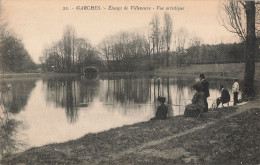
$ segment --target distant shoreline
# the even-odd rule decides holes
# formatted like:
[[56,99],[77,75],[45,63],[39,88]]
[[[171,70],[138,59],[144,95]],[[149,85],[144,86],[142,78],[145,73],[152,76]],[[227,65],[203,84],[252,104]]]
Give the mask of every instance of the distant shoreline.
[[[244,63],[230,63],[228,64],[199,64],[201,65],[196,64],[187,66],[182,66],[178,68],[174,67],[162,68],[157,68],[156,70],[152,71],[129,72],[100,72],[99,74],[103,76],[119,76],[136,75],[138,72],[138,76],[164,77],[174,77],[179,76],[192,77],[197,78],[200,73],[204,73],[206,76],[206,78],[230,79],[236,78],[242,80],[243,80],[244,76]],[[5,74],[4,78],[24,78],[48,76],[73,76],[82,75],[79,73],[67,73],[47,72],[43,72],[41,73],[9,73]],[[260,63],[256,63],[255,76],[255,80],[260,80]],[[2,79],[4,75],[0,74],[0,79]]]

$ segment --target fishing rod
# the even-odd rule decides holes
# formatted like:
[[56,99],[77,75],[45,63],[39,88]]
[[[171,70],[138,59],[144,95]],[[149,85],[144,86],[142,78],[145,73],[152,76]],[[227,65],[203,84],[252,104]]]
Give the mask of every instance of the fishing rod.
[[[147,105],[145,104],[150,105],[156,105],[156,103],[139,103],[134,105]],[[166,105],[179,106],[185,106],[187,105],[175,104],[166,104]]]
[[[135,103],[132,105],[158,105],[155,103]],[[89,101],[88,103],[81,103],[76,106],[78,107],[83,107],[88,106]],[[165,105],[176,106],[180,106],[184,107],[187,105],[178,104],[174,104],[170,103],[172,104],[167,104]],[[103,105],[115,105],[112,103],[106,103]],[[206,100],[216,101],[216,99],[208,99]],[[191,99],[180,99],[183,100],[193,100]],[[231,102],[235,102],[233,101],[228,101]]]
[[[218,98],[214,99],[208,99],[207,97],[207,100],[214,101]],[[193,100],[191,99],[180,99],[183,100]],[[233,101],[228,101],[231,102],[235,102]]]

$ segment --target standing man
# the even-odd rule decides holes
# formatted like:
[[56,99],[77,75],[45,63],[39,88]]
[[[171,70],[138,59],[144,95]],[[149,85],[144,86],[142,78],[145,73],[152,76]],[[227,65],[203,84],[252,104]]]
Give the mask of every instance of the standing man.
[[202,86],[202,91],[203,91],[205,95],[204,99],[205,105],[205,110],[203,111],[208,112],[208,105],[207,98],[210,96],[209,91],[209,84],[207,80],[205,80],[205,75],[204,74],[200,74],[200,82]]
[[232,105],[236,105],[238,102],[239,87],[239,86],[238,82],[236,78],[233,79],[232,91],[234,100],[234,104]]

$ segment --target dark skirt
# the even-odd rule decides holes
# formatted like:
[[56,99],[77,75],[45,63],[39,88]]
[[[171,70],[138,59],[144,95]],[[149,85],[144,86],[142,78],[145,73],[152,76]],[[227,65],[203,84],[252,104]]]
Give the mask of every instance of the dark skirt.
[[200,114],[201,110],[199,106],[195,104],[189,104],[185,107],[184,116],[187,117],[196,117]]

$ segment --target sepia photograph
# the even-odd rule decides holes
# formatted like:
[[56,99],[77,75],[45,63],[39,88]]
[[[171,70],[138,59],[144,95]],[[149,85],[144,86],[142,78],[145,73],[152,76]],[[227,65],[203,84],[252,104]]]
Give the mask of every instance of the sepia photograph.
[[260,0],[0,0],[0,165],[40,165],[44,164],[81,165],[111,164],[116,165],[219,164],[260,164],[260,16]]

